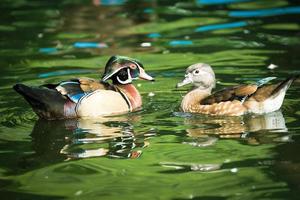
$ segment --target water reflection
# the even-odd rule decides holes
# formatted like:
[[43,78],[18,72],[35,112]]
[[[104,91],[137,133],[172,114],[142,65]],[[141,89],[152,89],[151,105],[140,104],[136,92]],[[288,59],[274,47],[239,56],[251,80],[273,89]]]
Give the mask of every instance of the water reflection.
[[127,1],[125,0],[92,0],[93,5],[98,6],[102,5],[103,6],[109,6],[122,5]]
[[112,158],[138,158],[142,152],[142,148],[147,146],[147,142],[145,140],[144,135],[135,133],[131,122],[138,120],[138,117],[129,119],[124,117],[115,117],[111,118],[87,119],[77,119],[62,121],[52,121],[38,120],[35,125],[31,133],[34,149],[37,155],[45,155],[46,157],[53,156],[60,157],[63,155],[68,159],[73,159],[106,156]]
[[[142,153],[143,148],[149,145],[147,139],[152,136],[149,132],[137,132],[132,124],[140,121],[140,116],[131,116],[130,118],[126,117],[116,117],[93,119],[76,119],[61,121],[52,121],[38,120],[35,125],[31,133],[35,155],[43,155],[44,159],[51,158],[50,160],[65,159],[75,159],[95,157],[124,158],[138,158]],[[215,117],[199,115],[183,116],[182,115],[187,134],[189,137],[184,140],[183,144],[188,144],[197,147],[205,147],[214,145],[219,139],[223,138],[240,139],[251,145],[274,142],[288,142],[292,139],[287,135],[281,134],[288,131],[281,110],[263,115],[252,115],[241,117]],[[269,134],[260,134],[268,131]]]
[[225,4],[238,3],[250,1],[252,0],[196,0],[196,3],[200,5],[202,4],[203,5],[216,5]]
[[243,11],[233,11],[229,12],[229,16],[232,17],[239,17],[243,18],[252,17],[261,17],[274,16],[288,14],[299,14],[300,12],[300,7],[296,6],[294,7],[284,7],[280,8],[264,9],[257,10]]
[[[183,122],[190,128],[186,129],[187,135],[197,140],[190,142],[185,142],[194,146],[203,147],[213,145],[217,140],[217,138],[241,138],[246,140],[248,144],[260,144],[259,139],[252,136],[256,133],[265,131],[270,132],[287,132],[288,130],[285,123],[285,120],[281,111],[275,111],[277,112],[268,113],[264,115],[251,115],[239,117],[217,117],[199,116],[187,118]],[[276,140],[284,141],[288,141],[288,137],[284,137]]]
[[244,21],[239,21],[237,22],[225,23],[219,24],[215,24],[203,26],[201,26],[195,29],[195,32],[202,32],[218,30],[228,29],[232,28],[236,28],[243,27],[248,25],[248,22]]

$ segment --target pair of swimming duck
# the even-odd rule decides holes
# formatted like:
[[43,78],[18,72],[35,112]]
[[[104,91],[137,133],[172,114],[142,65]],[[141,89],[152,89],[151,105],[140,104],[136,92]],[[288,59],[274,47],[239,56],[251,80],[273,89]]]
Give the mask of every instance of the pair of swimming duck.
[[[119,56],[112,56],[106,64],[104,73],[100,81],[89,78],[81,78],[73,79],[56,84],[48,84],[37,87],[30,87],[23,84],[16,84],[13,88],[25,98],[39,117],[47,119],[57,119],[83,117],[94,117],[120,114],[137,110],[142,107],[142,97],[132,83],[133,80],[138,78],[150,81],[155,81],[152,77],[146,73],[142,64],[138,61],[129,57]],[[269,77],[252,84],[244,84],[228,88],[212,93],[212,89],[216,86],[216,81],[214,72],[210,65],[202,63],[198,63],[188,67],[183,81],[177,84],[177,88],[191,83],[195,87],[184,96],[181,105],[182,112],[200,113],[205,114],[216,115],[239,116],[248,113],[262,114],[278,110],[282,104],[287,90],[296,77],[291,77],[281,82],[274,84],[264,85],[275,77]],[[108,83],[110,79],[112,83]]]

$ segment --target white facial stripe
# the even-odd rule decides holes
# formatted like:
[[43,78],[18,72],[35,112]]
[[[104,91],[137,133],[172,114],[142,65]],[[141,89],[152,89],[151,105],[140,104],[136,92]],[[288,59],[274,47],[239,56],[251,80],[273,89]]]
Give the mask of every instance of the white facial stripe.
[[124,81],[120,80],[118,76],[117,75],[117,79],[119,83],[124,84],[128,84],[132,82],[132,80],[133,79],[129,78],[128,79]]
[[[111,74],[103,78],[103,81],[105,81],[111,77],[115,74],[122,69],[128,67],[126,66],[124,67],[122,67],[117,70]],[[142,68],[136,61],[130,60],[130,62],[132,62],[136,65],[139,70],[143,69]],[[116,61],[117,60],[113,61],[112,63]]]
[[140,70],[141,66],[136,62],[134,61],[130,61],[133,62],[135,65],[136,63],[136,65]]
[[116,71],[111,74],[104,77],[103,80],[104,81],[105,81],[111,77],[122,69],[126,67],[123,67],[116,70]]
[[127,79],[132,81],[131,72],[130,74],[130,70],[131,69],[127,68],[128,77],[129,78]]

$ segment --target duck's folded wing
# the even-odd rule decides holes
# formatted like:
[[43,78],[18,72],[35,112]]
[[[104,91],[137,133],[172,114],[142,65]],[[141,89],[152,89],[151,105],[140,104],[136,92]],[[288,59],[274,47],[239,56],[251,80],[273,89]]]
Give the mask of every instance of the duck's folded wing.
[[261,102],[265,100],[271,96],[278,87],[280,84],[279,82],[278,84],[266,85],[263,86],[258,88],[256,92],[252,95],[250,96],[256,100],[256,101]]
[[294,75],[278,83],[269,85],[263,85],[257,89],[257,91],[252,95],[250,96],[254,99],[259,102],[261,102],[269,98],[274,97],[282,93],[285,93],[292,83],[294,81],[297,79],[298,79],[299,75]]
[[71,100],[76,103],[84,96],[87,94],[96,90],[112,90],[113,88],[107,83],[103,83],[91,78],[80,78],[76,79],[72,79],[67,81],[64,81],[58,84],[53,84],[55,85],[49,84],[43,86],[45,87],[57,90],[59,92],[63,95],[67,97]]
[[102,82],[100,82],[97,80],[90,78],[83,77],[78,79],[77,79],[80,84],[80,88],[85,92],[92,92],[96,90],[109,90],[114,89],[110,84]]
[[253,94],[257,91],[258,86],[255,84],[250,84],[246,85],[241,85],[223,89],[221,90],[216,92],[200,101],[200,104],[203,105],[211,105],[211,104],[223,102],[227,101],[231,101],[236,100],[243,101],[249,96]]

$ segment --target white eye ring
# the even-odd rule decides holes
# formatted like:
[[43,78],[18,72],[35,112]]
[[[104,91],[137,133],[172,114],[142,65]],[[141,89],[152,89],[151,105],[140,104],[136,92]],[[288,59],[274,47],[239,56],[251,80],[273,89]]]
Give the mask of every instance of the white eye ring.
[[198,69],[194,71],[193,72],[194,75],[199,75],[200,71]]

